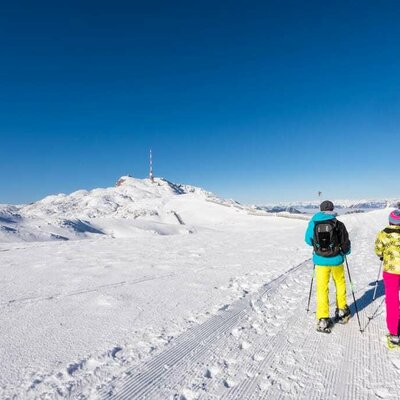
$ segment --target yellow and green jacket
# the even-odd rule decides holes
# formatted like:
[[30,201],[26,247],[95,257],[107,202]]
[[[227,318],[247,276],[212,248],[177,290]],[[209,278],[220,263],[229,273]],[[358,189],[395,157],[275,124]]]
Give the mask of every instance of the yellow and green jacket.
[[383,259],[383,270],[387,272],[396,274],[400,274],[400,226],[395,225],[391,225],[378,233],[375,243],[375,251],[377,256]]

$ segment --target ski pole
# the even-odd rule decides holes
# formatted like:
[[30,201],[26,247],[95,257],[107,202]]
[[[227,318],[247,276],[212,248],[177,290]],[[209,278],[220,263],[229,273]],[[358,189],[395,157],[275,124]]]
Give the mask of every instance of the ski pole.
[[376,281],[373,295],[373,300],[372,300],[373,302],[376,298],[376,295],[378,284],[379,279],[382,267],[383,261],[382,259],[380,265],[379,269],[378,274]]
[[362,330],[359,316],[357,304],[355,297],[353,286],[352,282],[349,268],[347,258],[348,257],[344,254],[343,254],[345,259],[347,270],[349,278],[349,281],[352,292],[353,299],[355,307],[357,317],[360,330],[361,333],[364,331]]
[[305,311],[309,312],[311,298],[313,282],[315,274],[315,263],[313,266],[313,270],[311,282],[309,294],[308,301],[308,303],[307,310]]

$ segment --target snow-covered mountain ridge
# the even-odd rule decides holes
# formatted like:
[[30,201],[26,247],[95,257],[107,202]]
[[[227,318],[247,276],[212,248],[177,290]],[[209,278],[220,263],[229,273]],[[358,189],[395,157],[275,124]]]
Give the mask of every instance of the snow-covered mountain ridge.
[[81,190],[68,194],[51,195],[31,204],[18,206],[10,205],[0,205],[0,241],[13,241],[60,240],[77,239],[102,234],[113,237],[120,237],[131,236],[141,231],[148,231],[159,234],[170,234],[191,233],[196,230],[196,223],[209,219],[215,207],[223,205],[233,209],[237,212],[245,208],[231,200],[224,200],[201,188],[189,185],[176,184],[162,178],[146,179],[138,179],[123,175],[118,181],[115,187]]
[[62,194],[48,196],[41,200],[22,208],[25,215],[38,217],[59,216],[66,218],[98,218],[111,216],[125,218],[136,218],[148,215],[154,215],[160,211],[160,206],[172,197],[191,193],[200,198],[205,198],[213,196],[209,193],[199,188],[182,185],[176,185],[164,179],[156,178],[153,183],[148,179],[137,179],[130,177],[124,177],[119,180],[121,186],[89,190],[79,190],[68,195]]
[[[283,203],[271,206],[247,206],[232,200],[223,199],[204,189],[190,185],[176,184],[162,178],[146,179],[138,179],[128,176],[123,176],[118,181],[116,186],[89,190],[79,190],[70,194],[61,194],[48,196],[43,199],[28,205],[0,205],[0,242],[58,240],[80,239],[91,237],[130,237],[144,231],[164,235],[194,233],[200,226],[231,223],[237,213],[262,216],[271,215],[300,218],[309,218],[309,216],[296,215],[302,212],[308,214],[312,213],[318,207],[319,201],[309,202]],[[381,208],[397,205],[397,200],[373,200],[361,201],[341,200],[335,201],[336,208],[343,213]]]

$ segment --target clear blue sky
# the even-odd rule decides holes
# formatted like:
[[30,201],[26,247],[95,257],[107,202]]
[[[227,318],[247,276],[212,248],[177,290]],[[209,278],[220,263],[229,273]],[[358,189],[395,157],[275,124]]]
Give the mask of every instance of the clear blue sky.
[[0,18],[0,203],[32,202],[50,194],[112,185],[120,175],[130,173],[139,178],[148,174],[148,148],[154,148],[155,174],[176,182],[198,185],[227,197],[250,203],[264,203],[281,200],[314,199],[319,189],[329,198],[399,197],[400,93],[400,3],[396,1],[183,1],[29,1],[2,2]]

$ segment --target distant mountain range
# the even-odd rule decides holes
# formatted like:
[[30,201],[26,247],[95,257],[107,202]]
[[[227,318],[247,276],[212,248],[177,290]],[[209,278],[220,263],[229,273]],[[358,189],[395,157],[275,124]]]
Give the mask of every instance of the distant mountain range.
[[[347,209],[352,210],[361,210],[382,209],[388,207],[397,207],[400,200],[400,198],[396,199],[367,200],[332,200],[337,210],[343,210]],[[272,212],[277,212],[277,210],[292,212],[298,212],[303,209],[312,212],[319,208],[320,201],[303,201],[301,202],[287,202],[283,203],[262,205],[257,207],[264,210]]]

